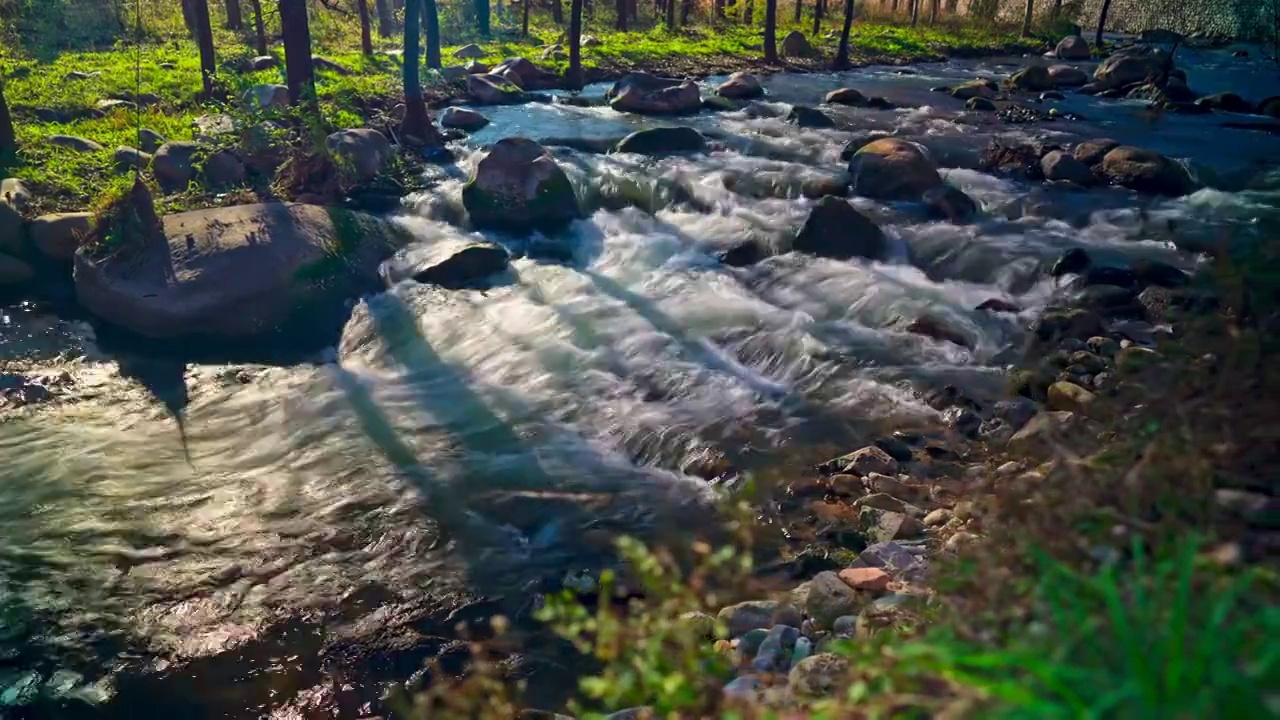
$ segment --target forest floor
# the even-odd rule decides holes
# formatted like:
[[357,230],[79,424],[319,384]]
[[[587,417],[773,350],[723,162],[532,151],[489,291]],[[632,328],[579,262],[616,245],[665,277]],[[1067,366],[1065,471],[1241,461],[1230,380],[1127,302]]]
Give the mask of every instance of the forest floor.
[[[28,213],[79,212],[128,174],[129,164],[116,158],[116,149],[139,146],[138,126],[171,141],[189,141],[204,133],[196,127],[199,118],[228,115],[238,129],[280,117],[247,111],[239,100],[254,85],[284,83],[282,67],[254,72],[247,65],[255,54],[242,36],[220,29],[215,35],[218,64],[217,98],[203,98],[198,53],[192,41],[175,36],[138,46],[119,45],[107,50],[64,52],[12,44],[0,52],[6,96],[14,114],[21,149],[17,157],[0,162],[0,175],[21,177],[36,195]],[[599,44],[582,49],[588,82],[608,81],[634,69],[675,76],[702,77],[742,70],[762,72],[819,71],[828,68],[839,38],[830,30],[814,39],[814,58],[767,65],[762,61],[760,32],[732,25],[720,28],[694,28],[673,33],[660,29],[626,33],[598,32]],[[316,144],[331,131],[362,127],[386,128],[394,125],[389,113],[403,98],[398,38],[380,39],[372,57],[360,54],[357,36],[332,31],[315,40],[315,54],[334,62],[336,69],[317,68],[320,120],[292,118]],[[857,23],[853,35],[854,64],[898,64],[943,58],[951,54],[992,55],[1042,49],[1043,42],[1021,40],[1008,32],[960,27],[917,28],[879,23]],[[213,188],[194,181],[186,190],[157,198],[163,213],[250,201],[266,192],[273,179],[250,171],[242,181]],[[479,60],[490,65],[522,55],[550,71],[563,72],[568,63],[541,53],[560,38],[559,28],[534,27],[526,39],[500,30],[490,39],[473,38],[487,54]],[[435,70],[423,71],[430,104],[438,107],[459,100],[463,89]],[[391,190],[411,191],[419,181],[414,159],[396,164]],[[80,137],[93,143],[80,149],[49,143],[53,136]],[[212,143],[243,151],[244,138],[229,132]],[[442,47],[445,68],[463,63],[452,57],[463,41]],[[271,53],[283,61],[279,46]]]

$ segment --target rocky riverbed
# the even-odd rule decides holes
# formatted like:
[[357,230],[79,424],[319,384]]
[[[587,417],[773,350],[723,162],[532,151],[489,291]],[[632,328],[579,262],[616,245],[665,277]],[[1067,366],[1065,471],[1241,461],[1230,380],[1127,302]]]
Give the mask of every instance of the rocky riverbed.
[[[1274,228],[1280,208],[1273,170],[1280,146],[1264,115],[1197,111],[1039,86],[1051,63],[1013,58],[814,74],[669,83],[641,77],[540,103],[476,108],[490,121],[453,145],[457,164],[429,167],[432,190],[409,198],[391,221],[320,211],[317,205],[261,206],[213,223],[209,215],[166,218],[153,256],[182,280],[140,281],[134,266],[83,253],[59,318],[34,305],[9,311],[3,435],[6,522],[5,703],[30,717],[109,716],[143,704],[179,716],[196,706],[225,717],[373,716],[382,689],[433,659],[462,669],[458,622],[477,629],[498,613],[520,618],[568,574],[609,565],[608,540],[622,532],[660,541],[689,526],[716,493],[781,468],[795,479],[775,498],[790,527],[787,554],[811,543],[841,544],[859,559],[811,571],[793,597],[723,610],[746,669],[728,691],[752,696],[762,673],[792,672],[793,693],[822,687],[825,638],[857,633],[922,589],[929,558],[981,531],[962,499],[935,492],[932,480],[972,468],[1021,476],[1036,464],[1012,458],[991,467],[968,454],[973,442],[1014,448],[1088,432],[1087,407],[1149,361],[1156,339],[1174,332],[1161,308],[1196,301],[1185,288],[1211,252],[1252,246]],[[338,291],[336,327],[311,346],[236,351],[255,330],[280,330],[302,266],[331,274],[305,274],[307,290],[329,290],[336,256],[358,271],[360,299]],[[1249,62],[1226,49],[1178,51],[1189,88],[1248,95],[1251,111],[1276,92]],[[529,705],[555,706],[571,685],[573,654],[549,640],[514,652],[509,675],[544,677]],[[290,274],[264,272],[276,237],[288,238]],[[223,260],[233,252],[259,257],[255,274]],[[334,147],[380,145],[365,136],[335,139]],[[1080,60],[1078,70],[1096,78],[1098,62]],[[120,339],[101,317],[133,331]]]

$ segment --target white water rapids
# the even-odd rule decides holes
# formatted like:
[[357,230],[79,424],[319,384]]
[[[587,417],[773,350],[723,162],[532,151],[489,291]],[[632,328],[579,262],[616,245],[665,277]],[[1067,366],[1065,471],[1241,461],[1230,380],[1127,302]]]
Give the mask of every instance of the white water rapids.
[[[89,683],[109,672],[142,637],[153,656],[199,657],[232,651],[281,618],[327,613],[364,588],[445,606],[486,570],[436,538],[437,513],[458,512],[453,502],[535,538],[554,522],[554,505],[495,506],[492,491],[553,491],[595,499],[622,529],[645,526],[656,507],[705,494],[706,482],[680,472],[690,459],[720,451],[740,468],[765,467],[779,452],[803,443],[866,444],[872,431],[934,414],[917,393],[952,383],[978,398],[1001,392],[1001,367],[1053,290],[1040,269],[1070,247],[1086,247],[1098,257],[1154,257],[1191,269],[1197,258],[1174,248],[1249,243],[1280,218],[1277,183],[1231,192],[1209,188],[1178,200],[1144,198],[1121,189],[1060,190],[975,171],[978,154],[994,136],[1071,142],[1101,135],[1184,159],[1201,178],[1217,181],[1280,159],[1280,136],[1217,127],[1227,116],[1168,116],[1151,125],[1137,114],[1141,104],[1073,96],[1055,105],[1089,120],[1010,127],[927,88],[974,77],[1007,75],[1014,67],[993,61],[860,70],[842,75],[776,76],[766,82],[771,100],[747,110],[668,122],[623,117],[608,109],[548,104],[483,110],[494,122],[473,137],[456,170],[401,218],[420,245],[471,233],[439,219],[456,216],[462,179],[479,146],[505,136],[616,138],[637,127],[685,123],[706,131],[728,147],[706,155],[656,159],[556,150],[584,198],[599,190],[649,200],[657,211],[598,209],[569,229],[574,262],[561,265],[521,258],[492,289],[447,291],[408,282],[357,303],[333,362],[276,367],[195,365],[188,368],[190,466],[168,413],[97,354],[86,326],[15,313],[5,316],[4,356],[30,352],[73,376],[79,401],[12,413],[0,425],[0,581],[3,649],[13,668],[0,687],[32,674],[49,683],[55,667],[71,667]],[[967,226],[926,219],[918,205],[853,201],[884,228],[900,252],[895,262],[834,261],[786,253],[745,269],[721,266],[713,254],[748,238],[779,239],[797,231],[812,205],[800,188],[838,174],[849,129],[891,129],[928,147],[948,178],[982,205],[982,217]],[[1280,93],[1274,71],[1223,52],[1187,51],[1179,59],[1201,93],[1232,89],[1255,100]],[[844,130],[801,130],[782,121],[788,102],[817,105],[826,91],[848,85],[903,105],[899,110],[827,109]],[[905,332],[905,325],[925,312],[972,341],[969,349]],[[1023,306],[1020,315],[981,313],[973,308],[994,296]],[[52,359],[58,349],[86,359]]]

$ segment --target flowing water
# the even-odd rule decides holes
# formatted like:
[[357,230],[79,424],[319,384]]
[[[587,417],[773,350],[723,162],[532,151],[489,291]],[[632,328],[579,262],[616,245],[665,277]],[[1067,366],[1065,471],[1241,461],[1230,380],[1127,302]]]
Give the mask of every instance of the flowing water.
[[[1153,257],[1190,269],[1198,259],[1182,249],[1248,245],[1280,220],[1277,182],[1242,190],[1234,180],[1280,164],[1280,136],[1220,128],[1224,114],[1145,119],[1139,103],[1074,96],[1053,104],[1088,120],[1010,126],[928,89],[980,76],[1002,77],[1026,61],[1010,60],[863,69],[841,75],[778,75],[767,80],[769,100],[738,111],[681,119],[721,143],[709,154],[659,159],[554,150],[593,212],[555,241],[573,250],[569,263],[516,260],[510,273],[485,290],[444,290],[406,283],[357,302],[338,346],[300,363],[187,365],[186,450],[165,406],[119,373],[86,324],[15,307],[3,317],[3,357],[25,357],[73,379],[66,402],[0,416],[0,717],[256,717],[281,706],[334,670],[351,682],[401,678],[448,643],[453,622],[486,598],[527,599],[543,579],[600,561],[586,528],[639,533],[698,505],[709,485],[688,472],[719,455],[738,469],[762,468],[799,446],[857,447],[874,431],[934,417],[918,393],[952,383],[981,398],[1001,391],[1001,370],[1053,288],[1041,271],[1067,248],[1086,247],[1102,258]],[[966,226],[927,219],[917,205],[853,201],[883,226],[898,250],[894,262],[835,261],[787,253],[746,268],[723,267],[713,254],[745,239],[777,240],[797,231],[812,204],[804,190],[839,175],[850,130],[891,129],[926,146],[952,182],[982,204],[983,217]],[[1063,141],[1102,136],[1164,152],[1220,186],[1177,199],[1144,198],[1120,189],[1060,190],[978,172],[979,152],[995,137]],[[480,146],[503,137],[610,138],[668,122],[625,117],[605,108],[536,104],[483,110],[494,122],[473,136],[432,192],[408,200],[401,220],[417,237],[407,256],[442,238],[474,235],[442,220],[458,216],[460,185]],[[1179,60],[1200,92],[1233,90],[1255,100],[1280,93],[1277,70],[1221,52],[1183,50]],[[799,130],[783,121],[788,103],[817,104],[826,91],[848,85],[898,103],[902,110],[834,109],[841,130]],[[906,323],[926,312],[968,339],[968,348],[907,333]],[[1020,315],[977,313],[976,305],[997,296],[1026,308]],[[516,249],[528,241],[488,234]],[[341,716],[360,717],[362,697]]]

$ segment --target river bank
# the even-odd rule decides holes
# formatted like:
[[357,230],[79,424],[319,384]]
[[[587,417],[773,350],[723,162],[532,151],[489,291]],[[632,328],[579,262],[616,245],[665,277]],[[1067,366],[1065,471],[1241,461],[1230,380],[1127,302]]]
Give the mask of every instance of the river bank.
[[[530,620],[538,600],[570,587],[616,562],[609,541],[630,534],[657,545],[707,525],[709,489],[761,483],[762,553],[784,561],[758,579],[783,590],[847,568],[885,531],[903,549],[922,538],[931,569],[970,546],[980,567],[1004,541],[1002,517],[1035,508],[1017,482],[1002,496],[1000,466],[1018,461],[1016,480],[1071,491],[1070,463],[1039,468],[1052,456],[999,454],[1007,429],[986,421],[1010,400],[1008,365],[1035,370],[1022,392],[1047,402],[1053,382],[1067,400],[1101,406],[1130,379],[1108,341],[1140,347],[1165,335],[1146,289],[1203,272],[1200,252],[1261,247],[1275,215],[1274,186],[1255,161],[1274,156],[1269,136],[1221,127],[1222,116],[1166,114],[1153,134],[1130,102],[1066,93],[1061,101],[1020,89],[991,90],[993,105],[1055,107],[1088,119],[1015,122],[934,88],[1012,77],[1024,57],[761,78],[765,100],[674,119],[635,116],[604,106],[605,87],[588,88],[586,108],[558,102],[482,108],[490,124],[453,145],[458,164],[430,176],[394,221],[412,237],[384,266],[401,274],[353,302],[330,351],[277,363],[177,359],[186,428],[123,376],[130,365],[108,355],[66,362],[72,399],[6,413],[7,531],[26,551],[5,556],[5,576],[21,577],[15,693],[32,717],[56,717],[72,701],[86,717],[146,708],[175,717],[197,707],[229,716],[374,715],[388,686],[460,674],[469,666],[468,638],[489,633],[495,616],[511,617],[516,631],[497,666],[504,680],[531,679],[521,706],[558,707],[590,665]],[[532,163],[551,158],[583,204],[555,230],[530,236],[480,225],[463,188],[500,141],[517,136],[612,141],[642,130],[703,144],[699,150],[598,153],[552,143]],[[1070,153],[1104,137],[1158,151],[1155,176],[1178,180],[1166,196],[1104,164],[1068,184],[1043,180],[1051,143]],[[1243,71],[1231,54],[1206,52],[1185,62],[1190,82],[1210,93],[1229,90]],[[849,178],[851,157],[888,133],[911,160],[902,173],[875,173],[865,155]],[[487,264],[442,270],[438,247],[482,247]],[[1060,303],[1073,307],[1069,337],[1042,331]],[[861,106],[822,101],[843,87],[888,103]],[[1084,544],[1070,512],[1049,535]],[[883,576],[863,573],[859,602],[882,593]],[[450,516],[440,487],[458,489],[468,512]],[[927,183],[905,196],[882,195],[902,177]],[[1044,363],[1023,365],[1022,348],[1044,340]],[[869,242],[842,249],[843,230],[857,223]],[[1206,440],[1230,425],[1202,412]],[[851,451],[857,456],[821,472],[809,468]],[[1254,365],[1226,365],[1223,376],[1246,377]],[[239,319],[240,310],[213,314],[219,328]],[[975,585],[998,590],[1002,581],[977,574]],[[1234,386],[1262,400],[1267,386]],[[714,78],[697,89],[710,96],[725,78]],[[75,596],[82,614],[58,603]]]

